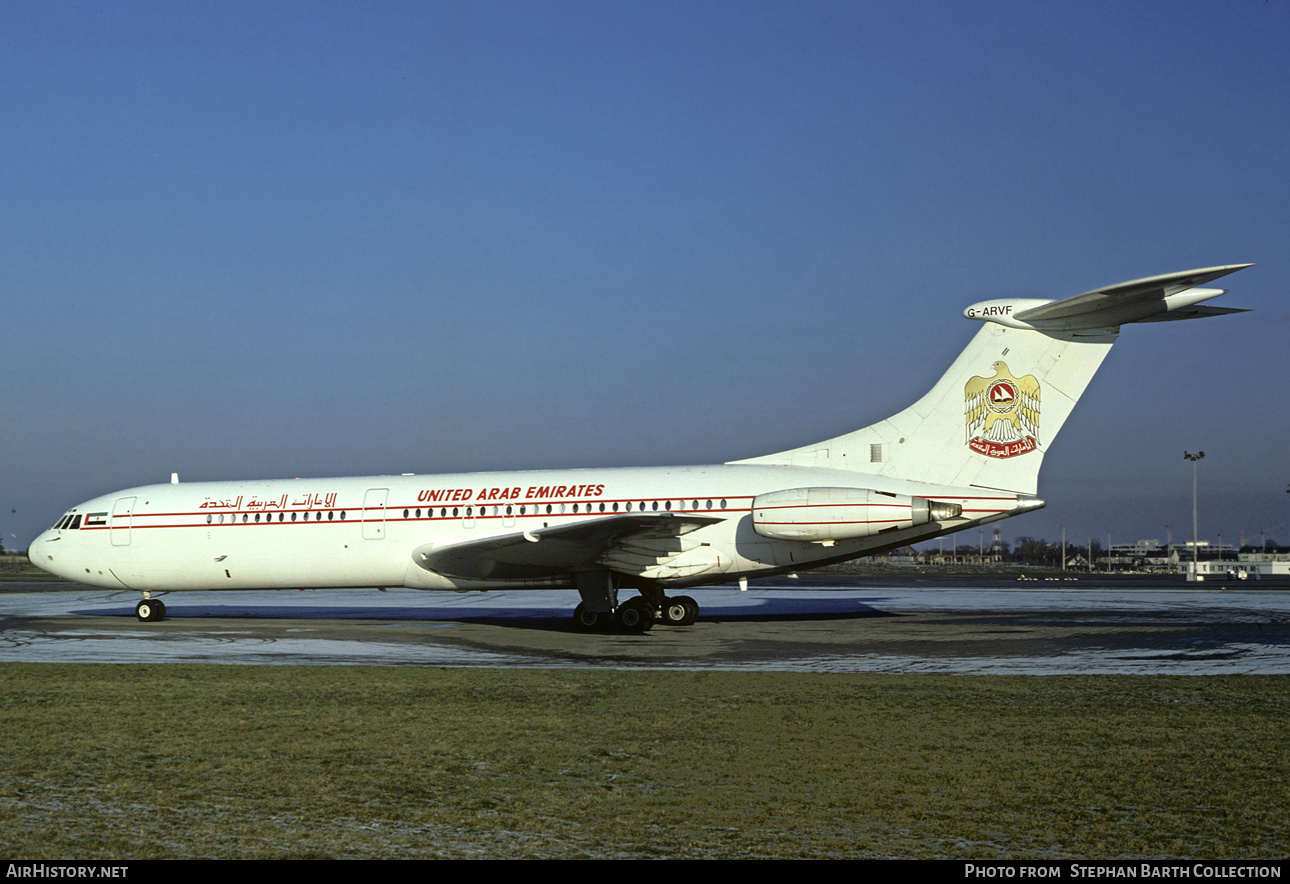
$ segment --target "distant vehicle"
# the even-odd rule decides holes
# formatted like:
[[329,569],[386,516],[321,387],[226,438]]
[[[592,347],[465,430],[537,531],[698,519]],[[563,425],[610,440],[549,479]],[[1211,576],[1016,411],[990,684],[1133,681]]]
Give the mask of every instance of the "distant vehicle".
[[[656,622],[688,626],[698,617],[699,605],[679,589],[789,573],[883,552],[1041,508],[1036,482],[1043,457],[1125,323],[1198,318],[1243,311],[1201,304],[1225,292],[1199,286],[1251,265],[1219,266],[1134,280],[1062,300],[998,299],[972,304],[962,315],[985,323],[933,389],[907,409],[880,423],[817,444],[721,465],[323,479],[159,484],[129,489],[78,504],[31,544],[30,560],[57,576],[96,586],[142,592],[135,614],[145,622],[163,619],[166,606],[151,593],[188,590],[403,586],[417,589],[469,591],[509,587],[577,589],[582,597],[573,617],[577,628],[643,631]],[[863,379],[803,378],[804,385],[863,383]],[[924,348],[911,342],[910,359],[927,359]]]

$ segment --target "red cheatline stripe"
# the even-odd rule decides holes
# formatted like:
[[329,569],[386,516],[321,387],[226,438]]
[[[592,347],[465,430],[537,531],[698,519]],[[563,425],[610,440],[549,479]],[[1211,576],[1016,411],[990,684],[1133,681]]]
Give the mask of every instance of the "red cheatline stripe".
[[[614,503],[637,504],[641,497],[610,499],[526,501],[522,504],[494,502],[457,504],[458,514],[434,516],[433,511],[447,507],[387,505],[383,508],[346,508],[239,511],[216,513],[207,511],[151,513],[109,514],[108,520],[131,520],[130,529],[182,528],[249,526],[273,524],[286,525],[357,524],[384,522],[454,521],[466,518],[485,520],[509,518],[560,518],[662,512],[653,510],[623,509],[616,513],[609,508]],[[675,495],[665,498],[648,498],[645,504],[701,500],[728,500],[727,509],[686,506],[667,511],[676,514],[741,514],[739,506],[730,506],[729,502],[754,500],[754,495],[716,496]],[[865,504],[827,503],[764,507],[759,510],[831,507],[866,507],[907,508],[906,504],[879,502]],[[1016,504],[1016,497],[974,496],[926,498],[937,502],[998,501]],[[204,521],[207,515],[253,516],[257,513],[271,517],[258,522],[236,519],[222,523]],[[402,509],[425,509],[424,517],[370,517],[372,513],[387,513]],[[338,513],[342,511],[354,513],[354,519],[308,519],[309,515],[319,513]],[[577,513],[568,511],[547,513],[539,509],[549,505],[564,504],[567,508],[576,504],[586,509]],[[194,518],[200,521],[166,524],[139,524],[142,519],[153,520],[166,518]],[[532,511],[492,514],[481,511],[489,507],[530,507]],[[770,523],[763,524],[866,524],[900,520],[863,520],[854,522]],[[964,513],[1000,513],[1010,508],[965,508]],[[80,530],[107,530],[111,524],[84,524]],[[271,518],[278,512],[288,517],[281,521]],[[306,517],[291,522],[291,514],[302,514]],[[468,506],[477,511],[468,516],[463,512]],[[598,507],[602,502],[608,506],[602,514]]]

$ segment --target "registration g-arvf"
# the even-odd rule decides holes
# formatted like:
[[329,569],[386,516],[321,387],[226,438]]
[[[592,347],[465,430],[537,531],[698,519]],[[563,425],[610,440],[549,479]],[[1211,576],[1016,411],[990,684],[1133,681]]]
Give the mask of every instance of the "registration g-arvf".
[[572,618],[579,629],[645,630],[656,623],[692,625],[700,609],[686,589],[786,574],[883,552],[1042,508],[1036,486],[1043,457],[1125,324],[1199,318],[1240,311],[1202,303],[1223,293],[1204,284],[1251,265],[1226,265],[1138,279],[1062,300],[1000,299],[973,304],[963,314],[984,324],[934,387],[911,407],[872,426],[804,447],[720,465],[322,479],[157,484],[109,494],[75,506],[30,545],[29,558],[47,572],[85,584],[141,593],[136,612],[141,621],[161,621],[167,609],[156,595],[183,590],[400,587],[461,591],[518,588],[576,589],[581,598]]

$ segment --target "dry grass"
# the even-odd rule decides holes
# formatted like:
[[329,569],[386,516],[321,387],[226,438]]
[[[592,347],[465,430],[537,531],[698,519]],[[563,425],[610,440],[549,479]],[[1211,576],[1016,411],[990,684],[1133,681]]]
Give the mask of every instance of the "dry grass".
[[136,666],[0,664],[0,852],[15,858],[276,857],[1278,857],[1287,855],[1290,677],[1030,677],[329,667]]

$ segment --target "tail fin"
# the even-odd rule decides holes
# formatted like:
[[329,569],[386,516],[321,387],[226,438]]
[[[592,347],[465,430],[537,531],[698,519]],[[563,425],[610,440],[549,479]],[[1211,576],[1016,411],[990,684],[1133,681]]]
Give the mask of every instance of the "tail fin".
[[1118,336],[1119,326],[1125,323],[1197,318],[1239,311],[1197,305],[1224,292],[1220,289],[1200,289],[1201,284],[1252,265],[1244,264],[1201,269],[1136,280],[1059,301],[1003,299],[973,304],[963,315],[986,323],[933,388],[913,405],[885,421],[827,441],[738,463],[778,464],[840,469],[944,485],[981,487],[1035,495],[1039,471],[1045,453]]

